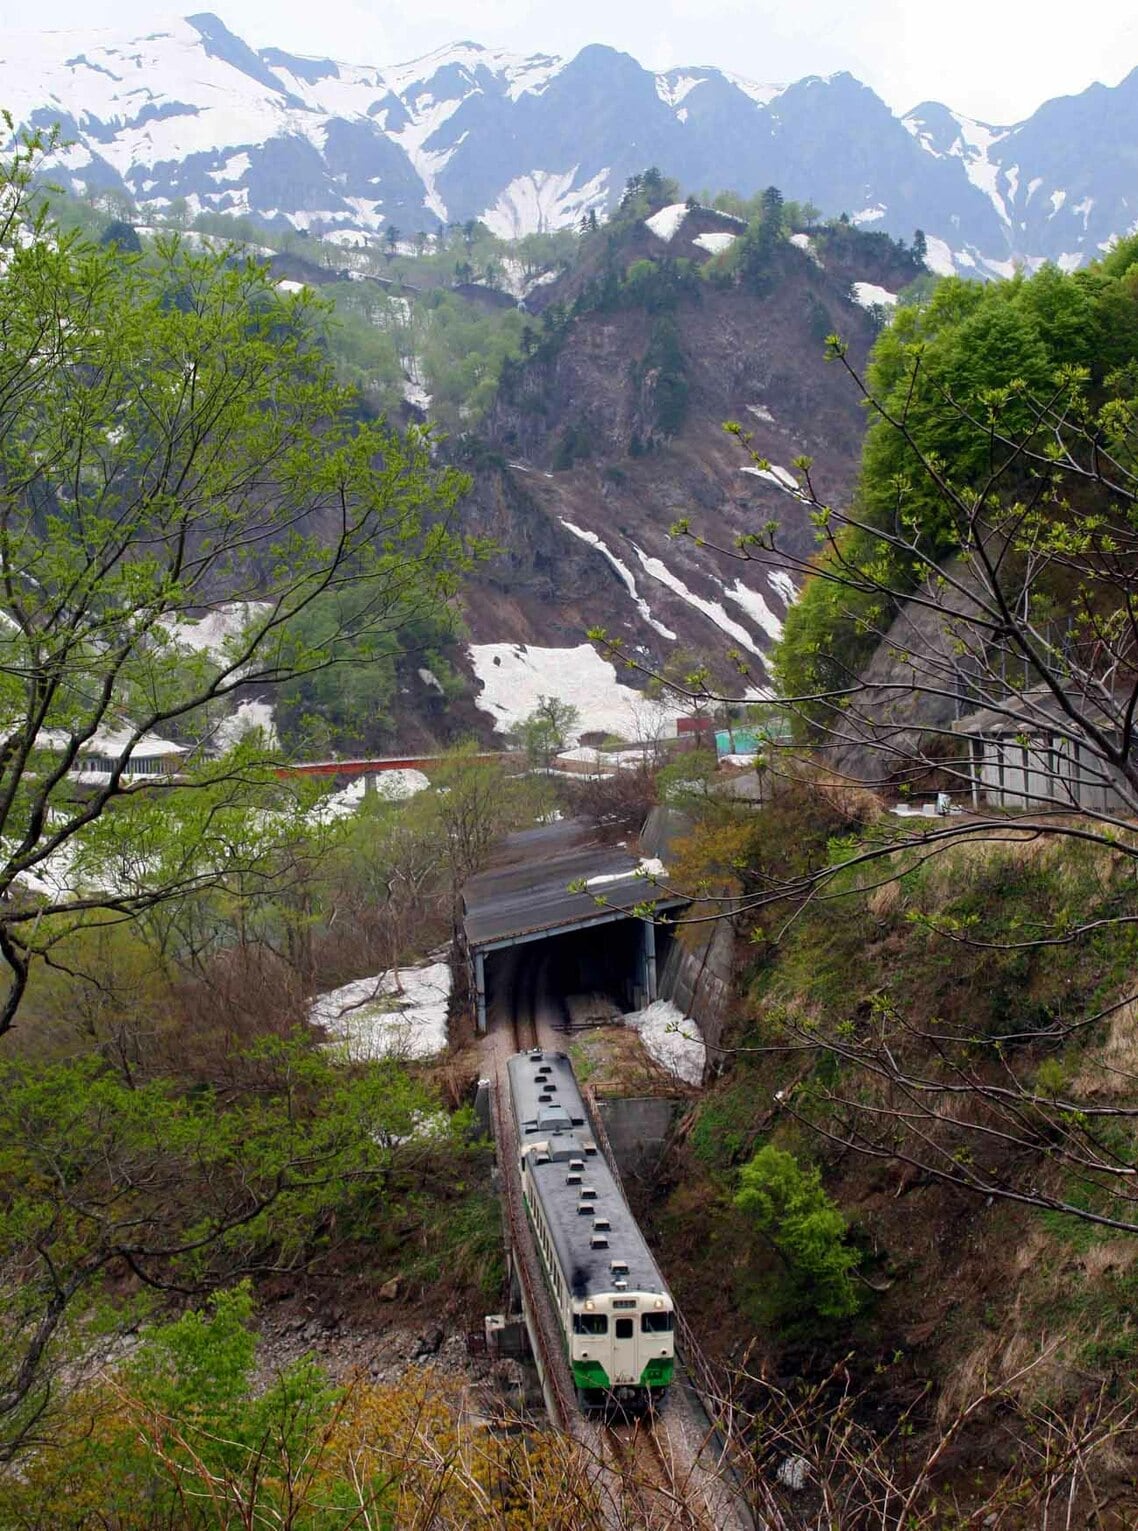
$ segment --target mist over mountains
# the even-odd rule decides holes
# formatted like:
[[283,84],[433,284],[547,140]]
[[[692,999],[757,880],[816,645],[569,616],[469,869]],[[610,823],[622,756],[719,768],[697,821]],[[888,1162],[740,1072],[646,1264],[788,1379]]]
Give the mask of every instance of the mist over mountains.
[[1049,260],[1071,270],[1138,223],[1138,69],[1113,88],[1096,84],[1078,95],[1048,101],[1024,122],[1004,127],[979,123],[938,102],[924,102],[902,119],[849,73],[766,86],[712,68],[691,67],[655,74],[612,47],[589,45],[573,58],[511,55],[464,41],[398,67],[350,64],[249,47],[212,13],[161,23],[143,37],[101,30],[10,35],[0,43],[0,99],[21,125],[61,124],[69,143],[53,173],[80,194],[114,187],[141,203],[245,214],[352,242],[394,225],[405,234],[478,217],[503,237],[557,227],[614,205],[628,177],[654,163],[688,190],[753,192],[770,184],[832,216],[845,211],[856,224],[906,238],[923,229],[933,270],[1002,275]]

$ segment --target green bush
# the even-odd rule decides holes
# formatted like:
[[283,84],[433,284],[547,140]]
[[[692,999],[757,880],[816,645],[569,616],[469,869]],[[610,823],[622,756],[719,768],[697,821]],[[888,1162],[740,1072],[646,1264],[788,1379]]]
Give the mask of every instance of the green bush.
[[762,1318],[843,1320],[855,1313],[860,1303],[851,1276],[860,1256],[847,1243],[847,1223],[822,1186],[819,1172],[816,1167],[803,1168],[792,1154],[767,1144],[741,1169],[735,1206],[751,1217],[755,1230],[778,1257],[778,1272],[764,1285],[759,1307]]

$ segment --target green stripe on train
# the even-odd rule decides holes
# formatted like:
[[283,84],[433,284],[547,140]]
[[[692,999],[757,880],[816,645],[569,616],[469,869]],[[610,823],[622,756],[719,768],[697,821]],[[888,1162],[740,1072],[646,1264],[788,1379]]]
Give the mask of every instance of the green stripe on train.
[[666,1387],[672,1382],[674,1373],[674,1359],[669,1357],[655,1359],[648,1362],[641,1376],[641,1385],[648,1387]]
[[581,1388],[594,1388],[609,1389],[609,1384],[608,1376],[603,1366],[598,1361],[588,1361],[574,1360],[571,1364],[572,1375],[575,1386]]

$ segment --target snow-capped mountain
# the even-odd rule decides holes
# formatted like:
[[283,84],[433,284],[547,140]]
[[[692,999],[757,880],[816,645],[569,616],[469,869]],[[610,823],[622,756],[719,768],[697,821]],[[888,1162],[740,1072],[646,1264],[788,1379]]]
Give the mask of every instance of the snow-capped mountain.
[[1023,123],[1004,128],[977,123],[937,103],[925,103],[902,120],[848,73],[767,87],[713,68],[683,68],[656,75],[611,47],[589,46],[573,58],[519,57],[463,42],[402,66],[354,65],[250,48],[211,13],[161,23],[141,38],[104,31],[61,31],[0,37],[0,101],[22,125],[60,124],[69,143],[54,174],[78,191],[119,188],[139,203],[238,212],[355,241],[393,225],[406,232],[479,217],[502,236],[555,227],[612,206],[628,177],[654,163],[687,188],[755,190],[773,183],[792,197],[903,237],[924,229],[934,269],[997,273],[1049,259],[1071,268],[1138,221],[1138,186],[1128,172],[1138,153],[1138,69],[1119,85],[1049,102]]

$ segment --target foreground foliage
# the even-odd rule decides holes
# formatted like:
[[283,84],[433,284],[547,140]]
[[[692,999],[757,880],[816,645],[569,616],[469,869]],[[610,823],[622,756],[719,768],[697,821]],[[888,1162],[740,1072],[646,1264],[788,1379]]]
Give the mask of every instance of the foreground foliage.
[[377,1386],[360,1378],[334,1387],[314,1360],[300,1360],[258,1387],[249,1290],[238,1288],[218,1294],[210,1309],[146,1331],[132,1358],[71,1399],[60,1435],[15,1473],[0,1477],[0,1524],[32,1531],[84,1531],[113,1524],[122,1531],[197,1531],[269,1525],[299,1531],[347,1531],[348,1527],[455,1528],[478,1524],[516,1531],[540,1525],[559,1531],[600,1524],[593,1471],[568,1438],[478,1433],[435,1378],[411,1375],[399,1385]]
[[[10,982],[0,1008],[0,1034],[12,1025],[35,960],[44,908],[81,917],[100,907],[121,918],[249,866],[249,843],[233,854],[223,836],[202,837],[193,869],[147,876],[147,838],[129,861],[138,875],[116,885],[68,877],[73,843],[113,805],[120,835],[158,798],[223,785],[238,797],[248,761],[210,757],[219,711],[238,689],[304,682],[345,658],[381,648],[419,609],[437,610],[451,592],[463,554],[447,523],[466,481],[432,465],[429,437],[362,420],[355,392],[338,384],[321,342],[320,314],[305,296],[283,302],[261,266],[223,254],[196,255],[174,236],[142,255],[54,230],[36,210],[33,186],[39,161],[55,142],[30,136],[0,167],[0,612],[0,949]],[[206,648],[194,638],[193,618],[223,599],[239,616],[226,643]],[[191,774],[185,783],[131,770],[131,757],[164,752],[172,742]]]
[[4,1296],[0,1325],[0,1427],[8,1452],[39,1431],[59,1368],[89,1350],[103,1325],[114,1333],[158,1294],[206,1291],[247,1274],[312,1268],[344,1246],[382,1242],[383,1225],[429,1187],[443,1200],[462,1188],[454,1164],[464,1159],[465,1114],[421,1125],[438,1107],[431,1094],[394,1063],[345,1072],[302,1040],[261,1042],[240,1061],[240,1079],[223,1093],[161,1079],[130,1083],[94,1058],[50,1065],[11,1061],[0,1064],[0,1270]]

